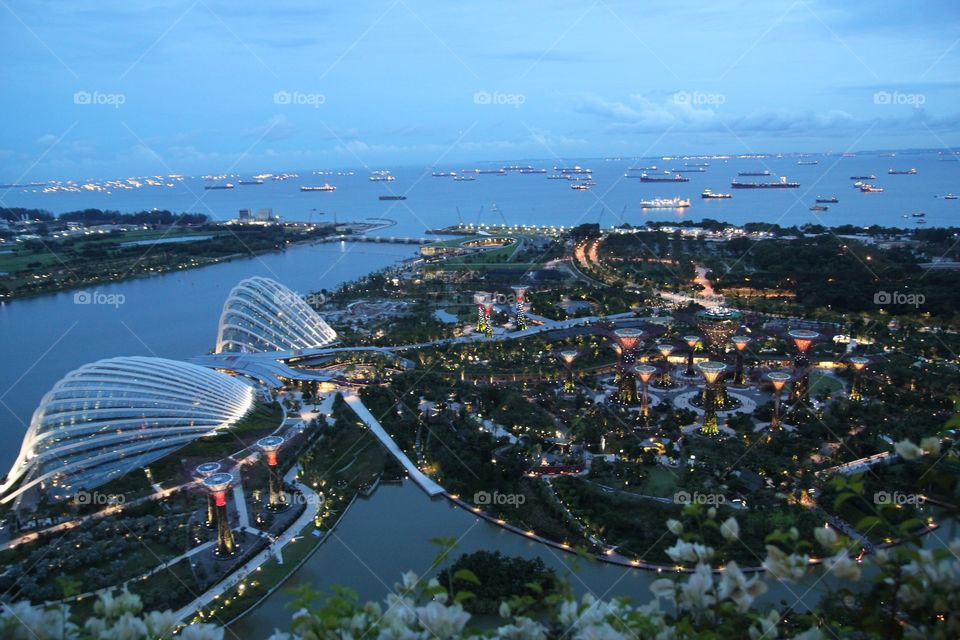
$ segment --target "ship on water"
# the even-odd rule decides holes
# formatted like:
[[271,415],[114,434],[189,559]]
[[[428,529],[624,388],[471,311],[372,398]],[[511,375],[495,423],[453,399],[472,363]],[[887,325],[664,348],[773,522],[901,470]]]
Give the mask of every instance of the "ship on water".
[[651,175],[643,172],[640,176],[640,181],[645,183],[664,182],[689,182],[690,179],[679,174],[666,174]]
[[301,186],[299,191],[306,192],[312,192],[316,191],[321,192],[331,192],[336,191],[336,187],[327,183],[323,185],[319,186]]
[[264,180],[241,180],[237,183],[242,186],[249,185],[260,185],[264,184]]
[[706,169],[702,167],[685,167],[683,168],[676,168],[669,170],[673,173],[705,173]]
[[373,171],[369,177],[369,181],[377,182],[380,181],[395,181],[396,178],[389,171],[383,170]]
[[471,176],[455,175],[453,178],[454,181],[474,181],[476,180],[475,176]]
[[592,183],[582,182],[578,182],[571,185],[570,189],[577,190],[589,190],[593,186]]
[[762,171],[742,171],[738,172],[738,176],[743,177],[769,177],[771,174],[769,170]]
[[858,180],[862,181],[867,180],[875,180],[876,176],[872,174],[868,175],[855,175],[850,177],[851,180]]
[[813,205],[815,206],[811,206],[809,210],[813,212],[820,212],[827,211],[829,207],[822,205]]
[[678,197],[672,198],[657,198],[649,200],[641,200],[640,205],[642,209],[674,209],[690,207],[690,199],[682,199]]
[[455,172],[434,171],[432,174],[433,177],[454,177],[458,174]]
[[816,203],[834,204],[840,202],[836,196],[818,196],[815,200]]
[[723,193],[715,192],[709,189],[705,189],[701,194],[701,198],[706,199],[728,199],[732,198],[732,194]]
[[885,190],[881,187],[880,187],[869,184],[864,183],[859,187],[861,192],[866,193],[879,193]]
[[889,169],[888,172],[889,175],[913,175],[917,174],[917,168],[911,168],[903,170],[893,169]]
[[585,173],[589,174],[592,173],[592,169],[582,167],[578,165],[571,167],[554,167],[554,170],[562,174],[578,174]]
[[396,201],[405,200],[408,198],[403,195],[381,195],[378,200],[385,201]]
[[734,179],[731,183],[731,187],[735,189],[775,189],[798,188],[801,184],[798,182],[789,182],[785,176],[781,176],[778,182],[741,182]]
[[814,160],[798,160],[796,165],[803,166],[811,166],[818,165],[820,161]]
[[547,170],[543,168],[539,168],[527,167],[528,168],[523,168],[518,171],[519,174],[543,174],[547,173]]
[[233,189],[234,185],[231,183],[226,183],[221,185],[205,185],[205,190],[222,190]]

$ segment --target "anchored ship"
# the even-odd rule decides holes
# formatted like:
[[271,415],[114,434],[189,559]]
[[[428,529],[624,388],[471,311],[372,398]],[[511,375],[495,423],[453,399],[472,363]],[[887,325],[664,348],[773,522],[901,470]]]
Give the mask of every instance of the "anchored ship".
[[318,191],[321,192],[332,192],[336,190],[336,187],[327,183],[323,185],[319,186],[301,186],[299,191],[308,192]]
[[650,200],[642,200],[640,203],[641,208],[646,209],[673,209],[690,207],[690,199],[682,199],[678,197],[673,198],[658,198]]
[[740,182],[734,179],[731,183],[731,187],[737,189],[774,189],[797,188],[800,186],[800,182],[788,182],[786,176],[781,176],[778,182]]
[[728,199],[733,198],[731,194],[720,193],[716,193],[709,189],[705,189],[701,194],[702,199]]
[[689,182],[691,179],[678,174],[666,174],[650,175],[646,173],[641,173],[640,178],[641,182]]

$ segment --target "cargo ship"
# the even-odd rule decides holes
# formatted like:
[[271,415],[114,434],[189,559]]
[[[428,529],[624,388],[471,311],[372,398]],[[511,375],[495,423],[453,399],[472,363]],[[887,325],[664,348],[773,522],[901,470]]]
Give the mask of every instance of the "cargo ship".
[[432,173],[433,178],[434,177],[454,177],[458,174],[455,172],[450,172],[436,171]]
[[242,186],[247,185],[260,185],[264,184],[264,180],[246,180],[248,181],[240,180],[242,181],[238,181],[238,184]]
[[678,174],[666,174],[650,175],[646,173],[641,173],[640,178],[641,182],[646,182],[650,183],[657,182],[689,182],[691,179]]
[[889,175],[913,175],[917,174],[917,169],[912,168],[904,170],[891,169],[887,170]]
[[529,168],[523,168],[518,171],[518,173],[523,174],[543,174],[547,173],[547,170],[542,168],[533,168],[527,167]]
[[827,211],[828,207],[827,206],[819,205],[815,205],[810,207],[810,211],[816,212],[820,212]]
[[864,193],[883,192],[884,190],[883,188],[868,184],[863,184],[859,187],[860,191]]
[[382,170],[378,171],[374,171],[368,179],[375,182],[380,181],[394,181],[396,178],[389,171]]
[[959,198],[955,194],[949,193],[945,195],[944,194],[943,199],[948,200],[956,200]]
[[474,181],[476,180],[475,176],[454,176],[453,180],[456,181]]
[[574,184],[569,187],[574,190],[589,190],[592,186],[592,184],[579,182]]
[[769,170],[766,170],[757,172],[751,171],[744,171],[738,172],[738,176],[743,177],[768,177],[771,175]]
[[231,183],[227,183],[222,185],[205,185],[205,190],[219,190],[234,189],[234,185]]
[[821,203],[834,204],[840,202],[836,196],[818,196],[815,200],[816,203]]
[[379,196],[379,200],[384,201],[392,201],[407,200],[406,196],[402,195],[383,195]]
[[705,189],[701,194],[701,198],[706,199],[728,199],[733,198],[731,194],[720,193],[716,193],[709,189]]
[[680,168],[671,169],[671,173],[702,173],[706,172],[706,169],[701,167],[686,167]]
[[803,166],[811,166],[818,165],[820,161],[814,160],[798,160],[796,165]]
[[306,192],[312,192],[316,191],[323,192],[332,192],[336,190],[336,187],[327,183],[323,185],[319,186],[301,186],[299,191]]
[[672,198],[658,198],[650,200],[643,200],[639,203],[642,209],[668,209],[687,208],[691,204],[689,199],[684,200],[678,197]]
[[588,173],[592,173],[592,169],[580,167],[581,166],[577,165],[573,167],[554,167],[554,170],[562,174],[573,174]]
[[875,180],[877,176],[870,174],[872,175],[859,175],[851,176],[850,179],[853,180]]
[[917,212],[910,215],[915,218],[921,218],[925,217],[925,212]]
[[798,188],[801,184],[798,182],[788,182],[786,176],[781,176],[778,182],[740,182],[734,179],[731,183],[731,187],[735,189],[775,189]]

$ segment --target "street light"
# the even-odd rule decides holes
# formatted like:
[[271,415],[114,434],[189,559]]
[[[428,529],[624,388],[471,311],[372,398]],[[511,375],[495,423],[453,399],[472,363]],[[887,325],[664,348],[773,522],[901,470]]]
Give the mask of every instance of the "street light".
[[736,349],[736,364],[733,384],[741,386],[745,385],[743,359],[743,353],[751,338],[747,336],[733,336],[731,339]]
[[683,337],[684,342],[686,343],[689,349],[688,353],[687,364],[685,375],[689,377],[692,377],[696,375],[693,365],[694,358],[694,354],[697,344],[700,340],[700,336],[694,335],[688,335]]
[[700,429],[700,434],[708,436],[715,436],[719,434],[719,426],[716,411],[716,386],[727,366],[722,362],[708,361],[697,364],[698,368],[705,380],[705,403],[703,423]]
[[790,373],[784,372],[769,372],[767,376],[774,386],[774,406],[773,413],[770,425],[770,430],[776,430],[781,428],[780,413],[780,393],[786,382],[790,381],[792,377]]
[[802,400],[808,395],[809,389],[809,361],[806,355],[813,341],[819,337],[819,333],[815,331],[803,330],[792,330],[787,335],[793,340],[798,352],[794,360],[794,382],[791,391],[791,398],[795,400]]

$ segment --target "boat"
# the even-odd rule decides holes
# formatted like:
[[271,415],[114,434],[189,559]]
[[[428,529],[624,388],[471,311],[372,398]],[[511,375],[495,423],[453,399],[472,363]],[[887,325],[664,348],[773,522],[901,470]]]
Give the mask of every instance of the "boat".
[[828,207],[827,206],[819,205],[815,205],[810,207],[810,211],[818,212],[827,211]]
[[948,200],[957,200],[959,196],[957,196],[952,193],[949,193],[944,196],[943,195],[943,199]]
[[752,171],[744,171],[738,172],[738,176],[743,177],[766,177],[771,175],[770,170],[758,171],[760,172]]
[[640,178],[641,182],[689,182],[691,179],[678,174],[666,174],[650,175],[646,173],[641,173]]
[[573,167],[554,167],[554,170],[560,172],[558,173],[567,174],[572,173],[576,174],[583,173],[592,173],[592,169],[580,167],[581,166],[577,165]]
[[374,171],[368,179],[371,181],[394,181],[396,178],[389,171],[381,170],[379,171]]
[[677,168],[669,170],[673,173],[702,173],[706,172],[706,169],[702,167],[686,167],[682,168]]
[[583,182],[577,182],[579,183],[572,184],[570,188],[576,190],[589,190],[592,186],[592,184]]
[[378,200],[385,201],[394,201],[405,200],[408,198],[403,195],[381,195]]
[[914,222],[917,224],[926,224],[926,220],[923,219],[919,219]]
[[836,196],[818,196],[815,200],[816,203],[834,204],[840,202]]
[[737,189],[774,189],[797,188],[800,186],[800,182],[788,182],[786,176],[781,176],[778,182],[740,182],[734,179],[731,183],[731,187]]
[[691,204],[689,199],[684,200],[678,197],[672,198],[658,198],[650,200],[643,200],[639,203],[642,209],[668,209],[687,208]]
[[877,176],[870,174],[872,175],[859,175],[851,176],[850,179],[853,180],[861,180],[859,181],[868,180],[875,180]]
[[476,180],[475,176],[454,176],[453,180],[456,181],[474,181]]
[[926,212],[918,212],[911,214],[911,217],[916,218],[924,218],[926,214],[924,213]]
[[913,168],[904,170],[892,169],[887,170],[889,175],[913,175],[917,174],[917,169]]
[[538,168],[526,167],[528,168],[523,168],[518,171],[518,173],[523,174],[542,174],[547,173],[547,170],[542,168]]
[[455,172],[450,172],[436,171],[432,173],[433,178],[434,177],[454,177],[458,174]]
[[705,189],[701,194],[701,198],[706,199],[728,199],[733,198],[731,194],[720,193],[716,193],[709,189]]
[[798,160],[796,165],[803,166],[811,166],[818,165],[820,161],[814,160]]
[[243,186],[244,185],[260,185],[264,184],[264,180],[246,180],[248,181],[240,180],[242,181],[238,181],[238,184]]
[[864,193],[883,192],[884,190],[883,188],[868,184],[865,183],[860,186],[860,191]]
[[701,163],[685,163],[684,162],[685,166],[692,167],[710,167],[709,163],[705,162]]
[[227,183],[222,185],[205,185],[205,190],[219,190],[234,189],[234,185],[231,183]]
[[315,191],[324,192],[332,192],[336,190],[336,187],[327,183],[320,186],[301,186],[299,191],[306,192],[311,192]]
[[560,174],[554,174],[547,176],[548,181],[549,180],[569,180],[568,176]]

